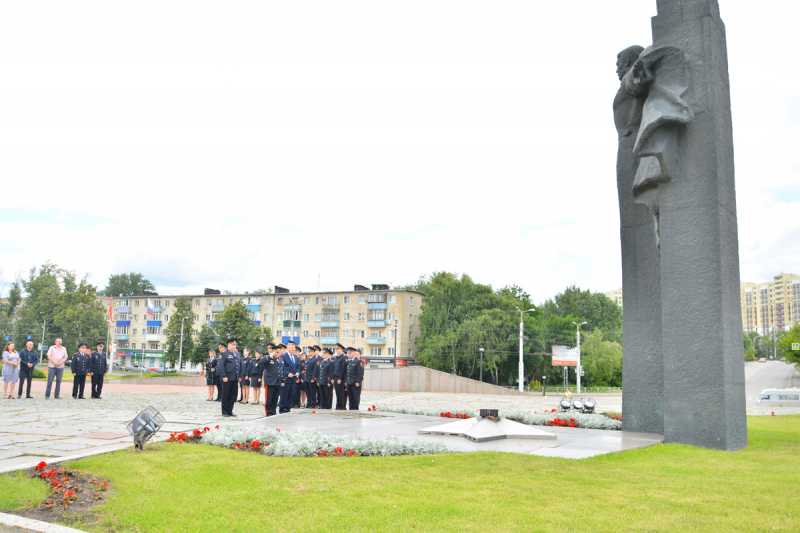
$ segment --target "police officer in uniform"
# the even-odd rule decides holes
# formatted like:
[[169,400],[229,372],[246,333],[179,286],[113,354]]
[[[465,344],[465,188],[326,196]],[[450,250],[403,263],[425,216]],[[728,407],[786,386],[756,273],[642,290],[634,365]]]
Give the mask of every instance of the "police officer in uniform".
[[216,370],[215,373],[215,379],[217,390],[217,397],[215,401],[222,402],[222,377],[219,368],[219,364],[222,358],[222,354],[227,350],[227,345],[223,342],[218,342],[218,355],[214,366]]
[[240,364],[240,380],[242,391],[242,395],[239,402],[245,404],[249,402],[250,375],[252,359],[250,356],[250,349],[245,346]]
[[233,414],[233,408],[236,401],[236,397],[239,380],[238,368],[240,364],[236,354],[236,338],[229,338],[228,343],[227,350],[221,354],[220,360],[218,364],[217,371],[222,379],[222,399],[221,404],[223,417],[235,417],[238,415]]
[[91,353],[89,364],[89,370],[91,377],[91,397],[94,399],[101,399],[101,396],[104,378],[108,368],[107,357],[103,350],[105,344],[101,341],[96,343],[96,351]]
[[73,390],[72,395],[73,399],[84,399],[84,391],[87,372],[89,374],[89,358],[85,351],[87,347],[86,343],[79,343],[78,352],[73,355],[70,367],[73,374]]
[[279,400],[285,378],[284,366],[284,362],[279,353],[278,347],[271,343],[267,345],[269,356],[264,366],[263,379],[265,394],[265,416],[273,416],[277,414]]
[[333,392],[332,379],[333,362],[330,358],[333,352],[328,348],[322,350],[323,358],[319,364],[318,381],[318,385],[320,393],[320,407],[324,409],[331,409],[332,407]]
[[305,371],[303,375],[306,391],[306,403],[305,408],[314,408],[318,407],[317,390],[317,377],[319,357],[318,354],[319,346],[312,346],[310,349],[310,353],[308,358],[305,363]]
[[334,390],[336,394],[336,410],[346,410],[347,402],[347,396],[345,392],[345,376],[347,367],[348,359],[345,353],[345,347],[341,344],[337,343],[335,349],[336,355],[333,359],[333,370],[332,374]]
[[213,401],[213,394],[216,383],[216,353],[213,349],[209,351],[208,359],[205,361],[204,366],[206,381],[208,389],[208,397],[207,401]]
[[264,365],[267,361],[263,354],[262,350],[256,349],[255,355],[252,359],[249,369],[250,389],[255,397],[252,404],[256,405],[260,403],[260,396],[263,377]]
[[350,410],[359,410],[361,390],[361,383],[363,382],[364,370],[364,365],[360,357],[360,351],[355,348],[348,348],[348,352],[351,358],[348,364],[346,378],[346,382],[350,406]]

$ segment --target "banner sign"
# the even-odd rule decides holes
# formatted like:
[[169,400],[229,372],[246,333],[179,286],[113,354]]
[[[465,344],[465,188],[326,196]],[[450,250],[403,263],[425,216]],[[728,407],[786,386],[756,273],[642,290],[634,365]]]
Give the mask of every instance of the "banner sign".
[[562,345],[552,345],[552,366],[577,366],[579,353],[577,348],[568,348]]

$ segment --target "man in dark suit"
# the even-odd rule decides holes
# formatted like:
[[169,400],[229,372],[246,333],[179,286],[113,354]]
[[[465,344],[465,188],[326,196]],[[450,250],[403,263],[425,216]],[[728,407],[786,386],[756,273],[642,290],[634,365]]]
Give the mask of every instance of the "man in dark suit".
[[333,367],[332,378],[334,390],[336,394],[336,410],[346,410],[347,402],[347,397],[345,391],[345,378],[348,360],[347,356],[345,353],[345,347],[341,344],[337,343],[335,349],[336,355],[333,359]]
[[20,351],[19,378],[18,398],[22,396],[23,385],[27,377],[26,398],[32,398],[30,393],[32,380],[35,367],[40,361],[39,355],[33,348],[33,341],[26,341],[26,347]]
[[346,379],[350,410],[359,410],[361,390],[361,385],[363,381],[364,371],[364,365],[360,357],[360,350],[353,348],[348,348],[348,352],[351,358],[348,364]]
[[294,393],[300,361],[298,356],[294,353],[295,349],[295,344],[290,341],[286,345],[280,344],[282,352],[280,356],[284,363],[284,374],[285,380],[280,395],[280,413],[286,413],[290,412],[294,398]]
[[91,374],[91,397],[94,399],[101,399],[104,377],[108,369],[107,357],[103,350],[105,345],[104,342],[96,342],[96,351],[91,353],[89,361],[89,371]]
[[222,398],[221,405],[223,417],[235,417],[238,415],[233,414],[233,408],[236,401],[239,379],[238,369],[239,365],[236,353],[236,339],[231,337],[228,341],[227,350],[221,354],[221,357],[217,367],[217,372],[222,379]]
[[264,364],[263,381],[265,392],[265,416],[275,416],[277,413],[279,397],[284,387],[284,364],[283,360],[279,355],[278,347],[271,343],[266,346],[269,354]]

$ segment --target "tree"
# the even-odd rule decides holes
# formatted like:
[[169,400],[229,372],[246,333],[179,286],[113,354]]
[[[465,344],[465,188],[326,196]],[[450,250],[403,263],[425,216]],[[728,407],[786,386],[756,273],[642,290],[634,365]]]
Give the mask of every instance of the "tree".
[[581,364],[584,368],[587,384],[593,382],[604,382],[611,386],[621,386],[622,370],[622,346],[616,342],[603,340],[604,335],[601,330],[597,329],[591,332],[582,332]]
[[788,362],[796,362],[800,363],[800,350],[794,350],[792,345],[796,343],[800,343],[800,324],[797,324],[790,329],[785,335],[778,340],[778,347]]
[[99,294],[110,297],[129,296],[141,296],[145,290],[155,290],[155,286],[141,274],[132,272],[123,274],[114,274],[109,277],[108,284]]
[[273,340],[271,328],[264,326],[259,326],[255,325],[245,304],[239,301],[227,306],[224,311],[216,315],[213,329],[220,338],[226,339],[231,336],[238,338],[241,346],[249,347],[252,351]]
[[622,342],[622,310],[617,304],[602,293],[593,293],[589,290],[581,291],[577,286],[572,285],[563,292],[558,294],[551,300],[547,300],[543,306],[545,317],[554,314],[562,317],[573,315],[588,323],[582,329],[586,331],[602,330],[607,339],[617,342]]
[[208,357],[210,350],[217,350],[219,338],[215,331],[207,324],[203,324],[200,331],[193,342],[193,349],[191,353],[190,361],[195,364],[203,362]]
[[[192,301],[190,297],[183,296],[176,299],[173,304],[175,308],[170,317],[170,320],[165,331],[165,335],[167,339],[167,350],[165,354],[166,361],[174,365],[177,363],[181,355],[181,337],[183,340],[182,351],[183,361],[190,360],[194,345],[193,333],[194,313],[192,306]],[[183,337],[181,334],[181,329],[183,325]]]

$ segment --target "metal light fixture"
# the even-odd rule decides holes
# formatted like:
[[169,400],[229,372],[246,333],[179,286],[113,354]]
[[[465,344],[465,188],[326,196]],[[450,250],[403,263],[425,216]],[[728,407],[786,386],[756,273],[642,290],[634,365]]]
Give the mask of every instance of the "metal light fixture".
[[128,431],[132,435],[136,449],[142,452],[144,444],[152,438],[165,422],[165,418],[152,406],[148,406],[131,421],[127,426]]

